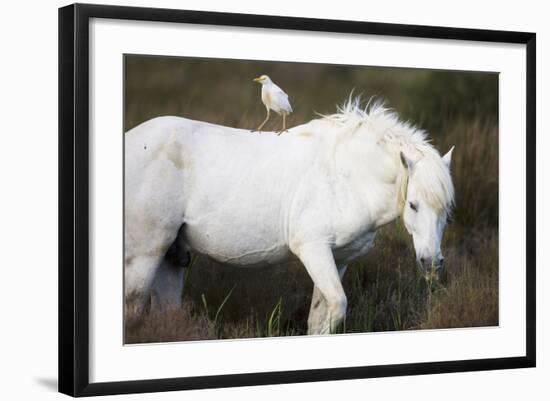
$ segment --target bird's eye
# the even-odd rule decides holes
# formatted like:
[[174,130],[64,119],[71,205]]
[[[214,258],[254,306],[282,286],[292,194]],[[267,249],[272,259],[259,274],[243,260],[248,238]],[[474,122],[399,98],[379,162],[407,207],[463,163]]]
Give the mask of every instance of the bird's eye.
[[418,211],[418,205],[412,202],[409,202],[409,205],[412,210],[416,212]]

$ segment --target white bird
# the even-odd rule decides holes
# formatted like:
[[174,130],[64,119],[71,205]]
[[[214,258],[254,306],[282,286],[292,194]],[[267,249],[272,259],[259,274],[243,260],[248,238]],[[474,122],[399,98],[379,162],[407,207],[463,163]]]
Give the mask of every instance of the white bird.
[[265,119],[257,129],[257,131],[261,131],[262,128],[269,119],[271,110],[275,111],[277,114],[282,115],[283,121],[283,126],[279,134],[287,130],[285,128],[286,120],[285,122],[286,115],[290,114],[293,111],[288,99],[288,95],[266,75],[262,75],[259,77],[252,80],[262,84],[261,99],[267,110],[267,115]]

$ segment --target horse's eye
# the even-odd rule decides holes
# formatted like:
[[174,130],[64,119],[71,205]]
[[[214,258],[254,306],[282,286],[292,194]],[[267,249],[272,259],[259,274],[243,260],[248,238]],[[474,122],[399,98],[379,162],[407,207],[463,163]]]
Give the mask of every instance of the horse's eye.
[[411,202],[409,202],[409,205],[412,210],[416,212],[418,211],[418,207],[415,203]]
[[454,220],[452,216],[447,216],[447,224],[450,224],[454,222]]

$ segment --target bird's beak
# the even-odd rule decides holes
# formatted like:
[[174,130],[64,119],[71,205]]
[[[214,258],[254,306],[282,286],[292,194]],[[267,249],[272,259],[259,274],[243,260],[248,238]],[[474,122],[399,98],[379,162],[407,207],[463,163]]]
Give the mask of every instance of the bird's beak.
[[256,82],[261,82],[261,77],[256,77],[258,78],[254,78],[253,81]]

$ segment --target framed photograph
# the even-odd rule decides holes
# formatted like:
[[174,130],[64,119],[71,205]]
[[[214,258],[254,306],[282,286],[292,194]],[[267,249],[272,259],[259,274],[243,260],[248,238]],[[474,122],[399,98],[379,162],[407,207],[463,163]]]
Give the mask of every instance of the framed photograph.
[[77,4],[59,9],[59,391],[74,396],[84,396],[533,367],[535,363],[535,33],[174,10]]

